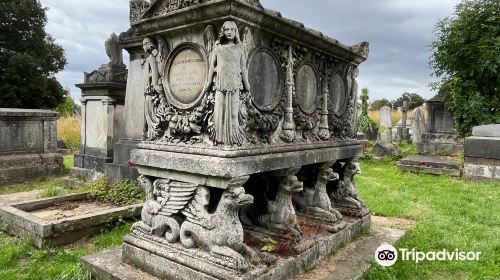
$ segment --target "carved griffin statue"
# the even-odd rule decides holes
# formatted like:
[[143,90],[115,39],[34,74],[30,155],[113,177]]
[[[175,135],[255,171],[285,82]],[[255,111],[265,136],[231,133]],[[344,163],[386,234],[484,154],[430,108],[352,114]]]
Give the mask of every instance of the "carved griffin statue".
[[342,168],[342,172],[343,176],[341,180],[339,180],[335,188],[334,188],[328,193],[335,207],[345,207],[350,208],[361,209],[366,208],[364,203],[358,196],[358,191],[357,187],[354,183],[354,176],[361,173],[359,163],[346,163]]
[[339,179],[339,175],[332,171],[334,170],[327,165],[321,166],[317,177],[317,181],[314,189],[307,188],[301,193],[294,196],[293,200],[300,211],[313,216],[316,219],[331,223],[336,223],[342,219],[342,215],[332,207],[330,197],[329,199],[326,187],[328,183]]
[[253,197],[245,193],[244,187],[228,188],[223,194],[216,210],[214,214],[207,214],[195,204],[191,206],[184,212],[187,218],[181,227],[181,243],[187,248],[193,248],[197,247],[223,259],[229,258],[236,263],[227,263],[228,266],[238,270],[247,270],[250,266],[249,262],[254,265],[258,264],[259,260],[257,253],[243,243],[244,235],[243,229],[238,214],[240,208],[253,202]]
[[296,214],[293,206],[292,199],[293,194],[303,190],[303,183],[299,181],[295,175],[298,171],[293,174],[281,178],[279,183],[278,192],[275,200],[274,201],[266,199],[266,204],[267,206],[265,210],[261,209],[260,205],[253,204],[243,208],[240,215],[243,223],[248,226],[258,226],[279,234],[286,235],[291,233],[296,241],[301,239],[301,232],[296,220]]

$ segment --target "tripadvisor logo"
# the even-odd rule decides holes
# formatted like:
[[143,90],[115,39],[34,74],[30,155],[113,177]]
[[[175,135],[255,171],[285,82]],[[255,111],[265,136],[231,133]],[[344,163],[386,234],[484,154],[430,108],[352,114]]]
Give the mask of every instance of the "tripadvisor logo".
[[413,261],[416,263],[427,260],[428,261],[478,261],[480,258],[481,252],[464,252],[457,249],[451,251],[444,249],[440,251],[421,252],[416,250],[415,248],[411,249],[401,248],[398,250],[393,246],[384,242],[382,245],[378,247],[375,253],[375,261],[382,266],[389,267],[393,265],[397,262],[398,258],[403,261]]

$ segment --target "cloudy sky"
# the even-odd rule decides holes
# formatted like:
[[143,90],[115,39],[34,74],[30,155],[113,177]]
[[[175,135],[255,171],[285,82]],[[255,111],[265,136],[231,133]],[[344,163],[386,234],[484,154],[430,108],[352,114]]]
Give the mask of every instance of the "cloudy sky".
[[[416,92],[428,99],[435,94],[429,89],[429,83],[433,81],[428,65],[430,54],[427,46],[434,40],[433,30],[437,20],[451,15],[458,0],[261,0],[262,5],[267,8],[279,11],[286,17],[302,22],[307,26],[318,30],[347,44],[355,44],[362,41],[370,41],[370,57],[360,68],[359,86],[369,88],[372,100],[384,98],[394,100],[404,92]],[[104,42],[112,32],[120,33],[128,29],[129,0],[41,0],[42,4],[49,8],[48,15],[49,21],[47,29],[65,49],[68,61],[65,71],[57,75],[64,87],[70,87],[73,98],[80,99],[80,90],[73,85],[83,81],[83,71],[91,72],[108,61],[104,48]]]

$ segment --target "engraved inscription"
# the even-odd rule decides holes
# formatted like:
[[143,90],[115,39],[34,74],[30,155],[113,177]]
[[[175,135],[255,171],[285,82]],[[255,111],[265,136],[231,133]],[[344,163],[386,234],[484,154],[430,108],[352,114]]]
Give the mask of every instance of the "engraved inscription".
[[184,49],[176,55],[171,64],[169,74],[168,76],[171,93],[176,100],[184,104],[189,104],[195,102],[202,92],[207,75],[207,66],[201,55],[192,49]]
[[318,86],[317,76],[313,68],[309,65],[302,65],[298,71],[297,76],[297,94],[300,108],[306,113],[310,114],[315,112],[317,108]]

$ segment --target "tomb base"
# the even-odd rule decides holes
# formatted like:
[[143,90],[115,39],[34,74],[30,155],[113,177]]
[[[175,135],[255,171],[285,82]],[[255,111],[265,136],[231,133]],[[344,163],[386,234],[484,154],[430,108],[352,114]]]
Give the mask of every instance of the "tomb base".
[[[261,259],[267,261],[243,273],[220,266],[199,254],[189,253],[184,250],[179,250],[174,246],[161,243],[133,234],[126,237],[121,252],[121,261],[119,252],[113,252],[113,264],[109,264],[109,251],[82,258],[82,262],[91,272],[96,279],[187,279],[191,280],[206,279],[214,280],[219,279],[248,279],[269,280],[290,279],[299,274],[307,271],[316,266],[319,262],[361,235],[370,227],[371,219],[370,214],[360,218],[346,218],[347,226],[335,234],[323,233],[304,238],[300,243],[294,246],[296,248],[301,246],[307,248],[297,254],[293,252],[297,250],[291,247],[289,251],[274,253],[260,252]],[[250,237],[244,241],[251,246],[253,241]],[[117,267],[127,267],[127,269],[113,269]],[[132,269],[130,265],[142,269]],[[124,270],[129,272],[124,274]]]
[[63,158],[62,154],[52,153],[46,154],[32,154],[18,155],[0,156],[0,185],[18,183],[45,176],[49,176],[58,175],[62,173],[64,165],[63,162]]

